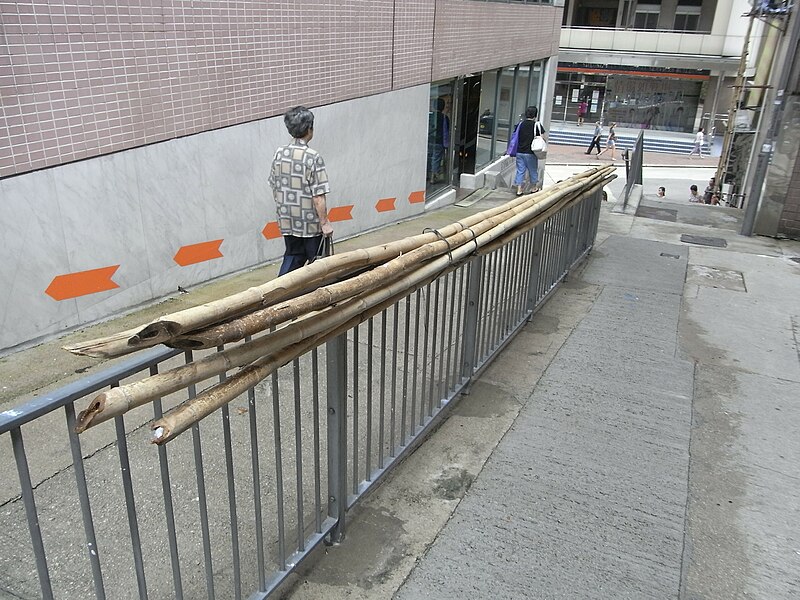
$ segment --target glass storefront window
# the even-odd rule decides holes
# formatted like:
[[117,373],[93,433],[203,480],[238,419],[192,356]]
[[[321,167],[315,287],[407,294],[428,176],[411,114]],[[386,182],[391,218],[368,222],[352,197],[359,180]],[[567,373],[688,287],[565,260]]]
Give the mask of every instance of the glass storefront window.
[[453,82],[431,84],[428,127],[427,168],[427,180],[426,191],[430,193],[449,185],[452,179],[451,148],[453,89]]
[[482,74],[480,96],[480,110],[476,156],[476,170],[486,165],[493,159],[492,149],[495,136],[495,101],[498,75],[498,71],[487,71]]
[[511,113],[514,106],[514,84],[517,66],[513,67],[506,67],[501,70],[497,88],[496,132],[493,156],[498,156],[504,153],[511,133],[519,119]]

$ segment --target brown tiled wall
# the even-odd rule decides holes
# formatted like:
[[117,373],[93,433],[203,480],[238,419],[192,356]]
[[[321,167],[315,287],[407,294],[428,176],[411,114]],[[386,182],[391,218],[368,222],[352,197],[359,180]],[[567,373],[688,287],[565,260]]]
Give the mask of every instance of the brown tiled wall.
[[446,77],[550,55],[556,53],[561,9],[465,0],[355,0],[191,0],[0,0],[0,177],[277,114],[295,104],[320,105],[411,86]]
[[540,58],[558,54],[562,9],[546,5],[530,5],[524,6],[494,2],[477,2],[469,0],[439,0],[436,4],[436,29],[434,38],[433,81],[444,79],[472,71],[480,71],[528,61],[533,57]]

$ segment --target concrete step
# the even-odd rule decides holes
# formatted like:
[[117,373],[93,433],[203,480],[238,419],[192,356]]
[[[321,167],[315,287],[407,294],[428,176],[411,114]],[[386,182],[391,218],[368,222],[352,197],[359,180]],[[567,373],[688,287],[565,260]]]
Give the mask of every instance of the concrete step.
[[[644,140],[644,150],[652,152],[659,152],[679,154],[688,154],[695,144],[690,140],[678,140],[655,137],[654,132],[648,136],[646,132]],[[554,144],[580,146],[588,147],[592,138],[592,132],[582,132],[551,130],[548,136],[548,142]],[[617,134],[617,149],[632,149],[636,141],[636,136],[630,136]],[[708,156],[711,146],[706,142],[703,146],[703,153]],[[604,148],[608,134],[604,134],[601,144]]]

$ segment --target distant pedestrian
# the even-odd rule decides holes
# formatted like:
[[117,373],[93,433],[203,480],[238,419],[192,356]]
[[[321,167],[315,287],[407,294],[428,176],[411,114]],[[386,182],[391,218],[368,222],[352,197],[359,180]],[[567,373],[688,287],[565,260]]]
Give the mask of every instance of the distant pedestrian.
[[698,187],[695,185],[691,185],[690,188],[689,202],[694,203],[702,203],[703,201],[702,197],[698,194]]
[[693,156],[697,152],[698,157],[702,158],[702,147],[704,143],[705,139],[704,131],[701,127],[698,131],[696,135],[694,145],[691,151],[690,150],[689,156]]
[[280,276],[297,269],[314,260],[322,243],[323,237],[332,235],[333,230],[327,214],[326,197],[330,190],[327,172],[322,156],[308,145],[314,135],[314,116],[306,107],[298,106],[287,111],[284,116],[284,122],[290,135],[294,138],[290,144],[278,148],[274,156],[268,180],[276,203],[278,224],[285,241],[284,259],[279,271]]
[[661,186],[659,187],[658,188],[657,195],[659,198],[663,198],[666,196],[665,187]]
[[602,125],[601,121],[597,121],[592,139],[590,145],[585,154],[590,155],[593,148],[597,148],[597,154],[599,155],[601,151],[600,143],[602,138]]
[[597,157],[609,150],[611,150],[611,160],[615,160],[615,156],[616,140],[617,140],[615,130],[616,124],[615,122],[610,124],[609,128],[609,132],[606,143],[606,148],[597,154]]
[[588,110],[588,104],[584,98],[580,102],[578,107],[577,116],[577,125],[581,126],[583,123]]
[[708,186],[704,190],[703,200],[705,204],[712,204],[712,199],[716,192],[716,177],[710,178]]

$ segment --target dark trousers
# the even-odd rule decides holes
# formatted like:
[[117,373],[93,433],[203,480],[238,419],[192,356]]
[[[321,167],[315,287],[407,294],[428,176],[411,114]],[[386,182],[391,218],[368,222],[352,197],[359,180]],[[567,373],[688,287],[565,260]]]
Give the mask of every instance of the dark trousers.
[[288,235],[284,235],[285,247],[285,251],[283,261],[278,275],[281,276],[289,272],[300,268],[307,263],[313,262],[317,255],[323,236],[321,234],[316,236],[307,238]]
[[591,154],[592,149],[596,147],[597,149],[598,155],[601,151],[600,142],[601,137],[595,137],[597,138],[593,138],[589,147],[586,152],[586,154]]

